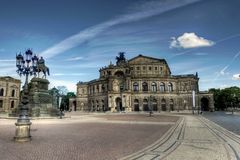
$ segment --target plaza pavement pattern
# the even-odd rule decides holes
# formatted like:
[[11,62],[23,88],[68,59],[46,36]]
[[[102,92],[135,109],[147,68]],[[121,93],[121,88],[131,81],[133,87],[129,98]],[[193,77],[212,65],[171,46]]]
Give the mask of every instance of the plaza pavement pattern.
[[72,114],[65,115],[72,118],[57,119],[32,120],[33,124],[31,129],[32,141],[27,143],[15,143],[13,139],[15,128],[14,124],[15,120],[0,119],[0,160],[110,160],[114,159],[129,160],[156,160],[160,159],[177,160],[240,160],[240,137],[212,122],[202,116],[187,114],[182,115],[178,114],[170,114],[162,113],[149,117],[148,114],[110,114]]
[[125,159],[130,160],[156,160],[160,159],[171,160],[240,160],[240,136],[233,133],[212,122],[205,118],[201,116],[191,115],[184,115],[178,122],[175,126],[170,129],[163,137],[156,142],[150,146],[140,151],[128,156],[121,159],[123,160]]

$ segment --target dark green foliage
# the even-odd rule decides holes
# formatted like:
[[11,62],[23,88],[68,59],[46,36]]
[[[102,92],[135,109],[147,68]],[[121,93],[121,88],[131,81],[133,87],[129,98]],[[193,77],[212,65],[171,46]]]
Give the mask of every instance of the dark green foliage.
[[240,96],[240,88],[235,86],[233,87],[231,87],[223,89],[217,89],[213,88],[209,90],[210,92],[214,94],[214,102],[215,110],[226,110],[228,108],[233,108],[231,107],[238,108],[239,108]]
[[76,96],[74,92],[68,92],[67,88],[65,87],[67,86],[57,86],[55,89],[55,87],[50,90],[49,89],[50,94],[54,95],[53,94],[54,91],[59,96],[63,99],[61,99],[60,109],[63,110],[69,110],[69,99],[71,98],[75,98]]

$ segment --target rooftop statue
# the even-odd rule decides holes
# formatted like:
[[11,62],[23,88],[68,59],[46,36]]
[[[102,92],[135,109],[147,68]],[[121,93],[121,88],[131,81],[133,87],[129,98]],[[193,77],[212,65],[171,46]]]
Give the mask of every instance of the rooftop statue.
[[125,62],[126,62],[125,53],[123,52],[119,52],[119,56],[116,56],[117,63],[116,61],[117,65],[120,63]]

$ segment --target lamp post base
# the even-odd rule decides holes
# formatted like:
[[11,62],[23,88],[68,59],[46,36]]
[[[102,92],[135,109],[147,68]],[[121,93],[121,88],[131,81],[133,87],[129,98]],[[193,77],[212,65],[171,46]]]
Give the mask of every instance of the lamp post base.
[[24,142],[31,141],[30,129],[30,125],[33,123],[30,122],[17,122],[16,124],[15,122],[16,128],[16,133],[14,139],[17,142]]

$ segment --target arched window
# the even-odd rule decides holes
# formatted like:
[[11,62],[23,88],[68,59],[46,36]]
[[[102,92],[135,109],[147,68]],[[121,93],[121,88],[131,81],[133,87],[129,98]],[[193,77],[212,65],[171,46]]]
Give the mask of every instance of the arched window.
[[139,91],[139,86],[137,82],[134,82],[133,85],[133,91]]
[[11,108],[14,108],[14,101],[11,101]]
[[15,97],[15,90],[12,90],[11,96],[14,97]]
[[164,92],[165,90],[165,85],[162,81],[160,84],[160,92]]
[[157,84],[154,82],[153,81],[151,85],[152,89],[152,92],[156,92],[157,90]]
[[0,90],[0,96],[3,96],[4,94],[4,89],[2,87]]
[[169,82],[168,87],[168,91],[171,92],[173,91],[173,86],[171,82]]
[[145,82],[143,82],[142,85],[142,91],[148,91],[148,84]]

